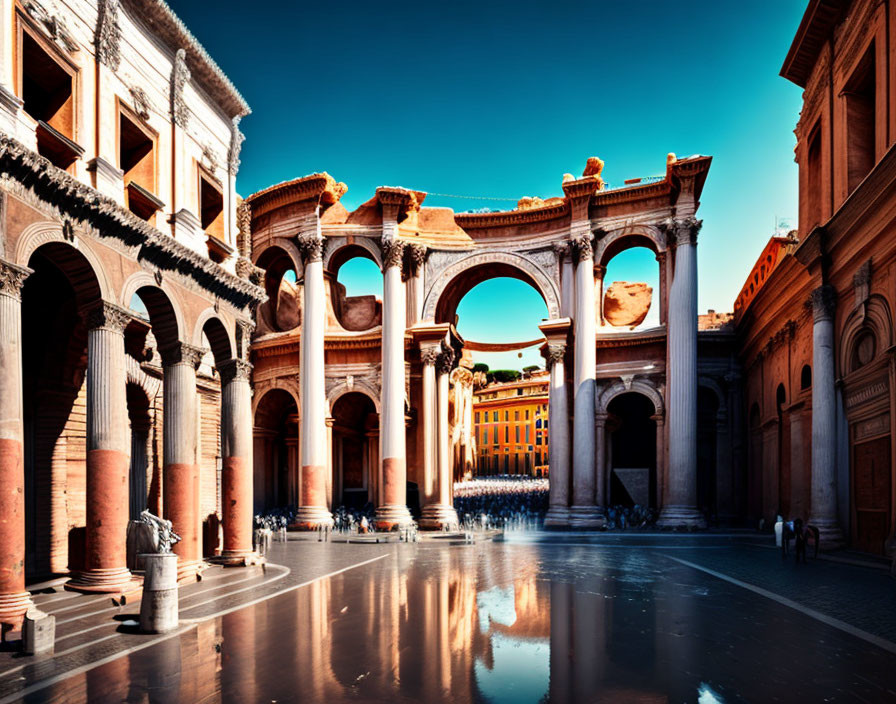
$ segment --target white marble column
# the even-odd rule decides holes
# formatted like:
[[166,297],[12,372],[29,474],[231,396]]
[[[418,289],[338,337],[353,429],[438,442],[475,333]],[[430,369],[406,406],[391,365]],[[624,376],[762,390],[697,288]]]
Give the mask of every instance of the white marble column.
[[402,266],[405,243],[391,237],[385,238],[387,230],[394,236],[396,227],[389,227],[390,223],[384,223],[383,259],[384,265],[384,278],[382,344],[381,450],[382,456],[383,503],[376,509],[377,524],[380,529],[390,530],[410,523],[412,519],[407,506],[406,492],[405,365],[404,353],[406,316],[404,287],[402,280]]
[[333,526],[333,519],[327,504],[326,477],[328,462],[327,431],[326,423],[327,405],[325,386],[325,315],[326,299],[322,259],[325,242],[320,232],[319,218],[314,215],[315,230],[297,238],[304,262],[302,334],[301,404],[300,451],[300,502],[293,527],[299,530],[314,530],[322,526]]
[[102,301],[86,313],[88,333],[87,397],[86,402],[86,535],[85,568],[65,586],[79,591],[102,592],[121,592],[129,587],[132,577],[126,566],[126,535],[129,512],[129,470],[130,444],[126,392],[127,378],[125,360],[124,331],[132,316],[128,311],[113,304]]
[[252,554],[253,509],[252,440],[252,422],[250,378],[252,367],[250,363],[241,359],[232,359],[222,364],[219,370],[222,387],[221,445],[222,449],[221,496],[223,528],[223,539],[222,560],[230,564],[244,564]]
[[813,315],[812,421],[811,482],[811,501],[809,523],[819,528],[822,547],[828,549],[842,546],[845,542],[843,532],[838,522],[836,398],[834,344],[834,316],[837,298],[835,289],[827,284],[812,291],[810,298]]
[[592,236],[589,223],[585,221],[574,228],[572,245],[576,260],[575,283],[575,346],[574,379],[573,457],[573,492],[569,524],[575,528],[601,528],[605,522],[604,514],[595,503],[595,426],[594,422],[596,361],[594,271]]
[[436,473],[438,460],[437,455],[437,432],[436,365],[440,350],[439,345],[431,343],[421,346],[422,380],[422,394],[420,414],[420,422],[422,431],[423,479],[421,490],[424,505],[423,512],[424,516],[420,523],[421,527],[427,527],[426,513],[429,505],[437,503],[437,494]]
[[667,482],[667,491],[658,523],[660,527],[705,526],[705,518],[697,507],[697,353],[697,274],[696,239],[702,222],[691,217],[669,221],[668,234],[675,244],[675,268],[669,298],[668,326],[669,366],[667,374],[668,388],[668,404],[669,458]]
[[0,380],[0,488],[0,632],[5,637],[6,631],[19,631],[25,613],[32,605],[30,594],[25,587],[25,493],[22,362],[21,291],[25,280],[32,271],[0,260]]
[[598,506],[606,507],[608,500],[609,483],[607,473],[607,454],[606,429],[607,413],[598,413],[595,417],[595,432],[596,436],[595,443],[596,487],[596,502]]
[[549,343],[542,351],[550,372],[548,428],[549,478],[549,509],[545,517],[545,528],[566,528],[569,524],[570,452],[567,391],[564,359],[566,354],[566,343]]
[[[603,317],[604,279],[606,272],[606,266],[594,266],[594,275],[595,281],[594,285],[595,301],[595,316],[598,326],[603,326],[604,322]],[[599,501],[597,505],[602,505]]]
[[436,458],[437,459],[434,486],[434,503],[424,507],[420,524],[422,528],[457,530],[459,526],[458,518],[451,497],[452,491],[453,471],[449,413],[450,374],[453,366],[455,356],[453,350],[446,346],[439,355],[435,364],[436,378]]
[[565,318],[574,318],[575,304],[575,292],[574,269],[571,247],[569,242],[554,243],[554,250],[558,258],[558,265],[560,273],[561,304],[560,311],[560,315]]
[[407,294],[407,309],[406,316],[408,328],[421,321],[424,301],[424,266],[426,254],[426,246],[413,243],[406,246],[408,270],[406,286]]

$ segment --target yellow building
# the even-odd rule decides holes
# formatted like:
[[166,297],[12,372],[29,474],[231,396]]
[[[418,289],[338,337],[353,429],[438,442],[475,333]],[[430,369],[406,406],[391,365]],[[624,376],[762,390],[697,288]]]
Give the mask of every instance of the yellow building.
[[548,407],[549,373],[541,370],[514,382],[494,383],[474,392],[473,417],[475,435],[478,449],[475,475],[520,474],[535,476],[548,476]]

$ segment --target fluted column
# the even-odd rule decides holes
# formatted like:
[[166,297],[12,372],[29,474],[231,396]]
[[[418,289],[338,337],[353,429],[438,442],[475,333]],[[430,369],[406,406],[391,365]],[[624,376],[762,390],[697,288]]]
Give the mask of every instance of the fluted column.
[[424,282],[423,277],[426,254],[426,246],[413,243],[406,246],[408,271],[407,276],[407,309],[406,314],[407,326],[411,327],[421,320],[424,301]]
[[453,479],[452,451],[449,418],[449,397],[450,389],[449,380],[455,357],[453,349],[445,345],[435,362],[436,382],[436,431],[435,436],[437,452],[433,502],[424,507],[420,524],[422,528],[435,529],[458,529],[458,518],[451,499],[451,483]]
[[669,221],[668,232],[675,245],[675,268],[669,297],[668,328],[669,363],[668,374],[668,405],[669,459],[667,483],[668,491],[658,522],[661,527],[696,526],[705,528],[705,519],[697,507],[697,435],[697,277],[696,238],[702,223],[692,217]]
[[553,342],[547,345],[542,351],[550,372],[548,445],[549,459],[549,509],[545,517],[545,528],[565,528],[569,523],[570,453],[567,391],[565,368],[566,343]]
[[596,448],[595,453],[596,475],[596,501],[599,506],[606,506],[609,498],[608,493],[608,487],[609,483],[607,473],[606,425],[607,417],[607,413],[598,413],[595,417]]
[[195,578],[201,566],[201,548],[198,528],[199,518],[197,511],[199,492],[199,444],[197,418],[199,401],[196,384],[196,371],[205,353],[204,349],[178,342],[161,351],[164,368],[163,389],[163,516],[172,522],[173,529],[182,539],[172,549],[178,556],[178,581]]
[[22,367],[21,289],[31,270],[0,261],[0,627],[4,639],[8,631],[19,631],[24,614],[32,604],[29,592],[25,588],[25,519]]
[[[603,314],[603,301],[605,288],[605,284],[604,280],[606,272],[606,266],[594,266],[594,275],[595,281],[594,285],[595,301],[595,317],[598,325],[602,327],[604,323]],[[602,505],[599,501],[597,505]]]
[[573,493],[569,525],[578,528],[593,528],[602,527],[605,521],[602,511],[595,503],[595,427],[594,423],[596,358],[595,333],[595,288],[592,237],[589,223],[585,220],[574,229],[573,248],[577,262],[575,274],[575,351],[574,374],[573,461]]
[[822,547],[827,549],[843,546],[844,536],[838,521],[836,400],[834,346],[834,316],[836,305],[836,290],[828,285],[824,285],[812,291],[810,299],[813,313],[812,423],[811,480],[811,501],[809,522],[819,529]]
[[438,464],[436,439],[437,435],[436,364],[440,351],[439,345],[431,343],[421,347],[422,379],[422,394],[420,414],[420,419],[422,439],[423,472],[422,493],[424,503],[423,518],[420,523],[421,528],[429,528],[426,512],[429,506],[437,503],[436,469]]
[[402,265],[405,243],[395,239],[393,230],[392,237],[384,237],[383,246],[384,278],[382,344],[381,448],[382,454],[383,503],[377,507],[376,517],[378,528],[387,530],[410,523],[412,519],[406,503],[405,381],[404,338],[406,318],[404,289],[402,279]]
[[241,359],[233,359],[219,365],[222,387],[222,418],[221,427],[222,451],[221,496],[223,527],[223,547],[221,557],[227,564],[245,564],[248,557],[252,555],[253,504],[252,439],[251,393],[250,380],[252,365]]
[[323,256],[324,240],[319,231],[319,220],[315,217],[317,231],[299,238],[304,264],[302,335],[301,403],[300,456],[300,503],[293,528],[301,530],[313,530],[321,526],[332,526],[333,519],[328,507],[326,490],[327,446],[324,338],[325,330],[325,292],[322,260]]
[[100,592],[119,592],[131,586],[131,576],[126,566],[126,535],[129,510],[129,467],[130,445],[126,392],[127,379],[125,362],[124,329],[132,317],[128,311],[115,305],[102,301],[85,313],[88,332],[87,348],[86,451],[86,533],[85,569],[71,580],[65,587],[81,591]]

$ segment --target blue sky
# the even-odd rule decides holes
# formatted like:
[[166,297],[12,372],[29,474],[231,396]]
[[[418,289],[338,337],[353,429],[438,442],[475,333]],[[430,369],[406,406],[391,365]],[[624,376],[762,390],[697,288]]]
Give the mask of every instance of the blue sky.
[[[208,3],[168,0],[241,91],[255,112],[242,122],[247,136],[237,185],[242,195],[279,181],[324,169],[349,186],[343,202],[351,209],[370,197],[378,185],[398,185],[440,193],[508,200],[458,199],[429,195],[426,203],[464,210],[481,207],[511,207],[522,195],[558,196],[563,172],[580,173],[589,155],[605,160],[604,178],[614,185],[627,178],[663,174],[666,153],[713,155],[714,161],[702,198],[699,285],[699,308],[728,310],[779,216],[796,223],[797,191],[793,128],[800,108],[801,90],[777,75],[806,5],[805,0],[756,0],[748,4],[702,0],[622,2],[416,2],[366,3],[343,0],[335,13],[326,3],[269,3],[255,12],[232,0]],[[486,321],[502,318],[494,298],[513,299],[518,289],[497,287],[464,314]],[[509,339],[526,339],[544,313],[534,310],[518,318],[519,328],[505,333]],[[361,275],[356,289],[365,293],[371,282]]]

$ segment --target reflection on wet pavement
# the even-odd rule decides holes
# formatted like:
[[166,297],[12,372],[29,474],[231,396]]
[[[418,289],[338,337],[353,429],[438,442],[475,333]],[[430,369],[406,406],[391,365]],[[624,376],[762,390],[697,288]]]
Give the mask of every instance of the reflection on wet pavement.
[[896,656],[785,606],[667,558],[660,550],[538,544],[495,544],[433,549],[398,544],[386,558],[204,623],[179,636],[66,679],[31,695],[26,701],[105,702],[440,701],[536,702],[545,701],[608,702],[896,701]]

